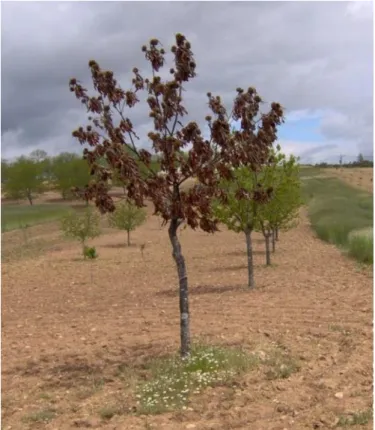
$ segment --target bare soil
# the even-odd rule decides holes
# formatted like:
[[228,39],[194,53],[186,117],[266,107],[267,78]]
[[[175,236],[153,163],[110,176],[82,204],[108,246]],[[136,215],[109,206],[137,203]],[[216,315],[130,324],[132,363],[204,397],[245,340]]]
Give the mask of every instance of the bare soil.
[[[225,230],[214,235],[182,229],[180,235],[189,275],[193,339],[223,345],[240,345],[249,351],[282,348],[299,364],[300,370],[285,379],[268,380],[265,367],[261,366],[240,379],[234,385],[213,388],[193,398],[186,410],[154,416],[138,416],[134,394],[135,375],[142,379],[148,376],[141,364],[152,357],[177,351],[179,344],[179,326],[177,280],[166,229],[161,227],[158,218],[150,216],[147,223],[132,235],[133,246],[125,247],[126,235],[109,229],[94,242],[100,257],[95,262],[82,261],[78,244],[61,240],[56,224],[31,227],[28,240],[19,232],[3,233],[2,296],[2,429],[56,429],[97,428],[104,429],[227,430],[332,429],[342,417],[372,408],[372,354],[373,288],[372,273],[341,254],[339,250],[315,238],[303,211],[299,226],[289,232],[281,233],[272,267],[265,267],[264,244],[260,236],[255,236],[256,291],[246,290],[245,238]],[[371,429],[371,421],[362,425],[352,425],[353,429]],[[104,419],[106,409],[114,411],[112,419]]]

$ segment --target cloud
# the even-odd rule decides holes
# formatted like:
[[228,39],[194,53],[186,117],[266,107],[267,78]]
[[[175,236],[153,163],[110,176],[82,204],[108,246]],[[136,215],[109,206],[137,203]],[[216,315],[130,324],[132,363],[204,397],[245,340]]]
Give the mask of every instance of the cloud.
[[[85,122],[86,113],[68,90],[68,79],[73,76],[89,84],[88,59],[95,58],[103,68],[114,70],[125,89],[129,84],[129,72],[135,65],[144,72],[149,71],[139,47],[152,37],[158,37],[166,47],[173,42],[175,32],[183,32],[191,42],[197,63],[197,78],[186,86],[186,103],[191,117],[202,124],[207,111],[207,91],[220,94],[225,102],[230,104],[236,87],[255,86],[266,102],[279,101],[286,109],[287,119],[291,124],[312,116],[320,121],[319,130],[323,137],[321,145],[344,144],[353,152],[372,153],[372,115],[373,73],[372,4],[333,2],[5,2],[2,6],[2,156],[10,157],[39,148],[46,148],[50,154],[66,150],[80,150],[79,144],[71,138],[72,130]],[[146,110],[139,107],[128,114],[140,130],[143,145],[147,145],[146,137],[150,122]],[[298,139],[289,138],[299,150]]]

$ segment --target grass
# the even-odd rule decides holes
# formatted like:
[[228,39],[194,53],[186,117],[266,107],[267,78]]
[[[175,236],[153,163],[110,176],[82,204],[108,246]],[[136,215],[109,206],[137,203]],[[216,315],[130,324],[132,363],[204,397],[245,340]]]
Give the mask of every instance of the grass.
[[300,167],[300,178],[305,178],[316,176],[322,173],[322,171],[320,168],[314,167]]
[[371,420],[373,415],[373,413],[372,409],[367,409],[367,410],[352,414],[350,417],[340,416],[338,424],[337,422],[337,427],[346,427],[358,425],[364,425],[368,424]]
[[56,415],[56,410],[51,408],[47,408],[34,413],[32,413],[23,417],[23,422],[33,422],[35,423],[48,422],[54,419]]
[[275,349],[267,354],[264,363],[267,367],[266,376],[268,380],[285,379],[289,378],[292,374],[298,372],[300,368],[299,363],[291,356],[285,351],[279,349]]
[[102,407],[99,411],[99,413],[100,417],[104,420],[109,420],[116,415],[120,415],[124,413],[124,408],[123,408],[118,405],[109,405]]
[[259,360],[255,355],[251,356],[238,349],[229,349],[212,346],[204,346],[200,345],[193,348],[191,356],[185,361],[176,356],[151,361],[148,366],[151,372],[151,379],[138,387],[137,395],[139,412],[143,414],[156,414],[180,408],[184,408],[191,395],[201,393],[207,386],[213,386],[230,382],[238,375],[256,366]]
[[21,228],[26,228],[30,226],[47,222],[54,221],[59,219],[68,212],[70,208],[66,206],[50,204],[42,204],[30,206],[13,204],[11,205],[2,205],[1,210],[1,224],[2,232],[9,231]]
[[[312,227],[315,231],[319,238],[342,248],[352,257],[362,263],[373,264],[373,236],[368,234],[369,229],[373,228],[373,195],[351,187],[338,179],[324,178],[312,178],[303,182],[303,190],[305,199],[308,204],[308,211]],[[352,234],[361,231],[367,232],[367,233]]]

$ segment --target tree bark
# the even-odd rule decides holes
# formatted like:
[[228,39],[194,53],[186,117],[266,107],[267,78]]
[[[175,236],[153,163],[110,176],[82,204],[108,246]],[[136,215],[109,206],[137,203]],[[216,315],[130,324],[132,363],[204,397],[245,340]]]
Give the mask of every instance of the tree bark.
[[33,206],[33,203],[32,196],[30,191],[27,191],[27,198],[31,206],[32,204]]
[[175,261],[179,279],[179,295],[180,317],[181,358],[186,358],[190,353],[190,317],[189,312],[188,289],[188,282],[185,261],[181,251],[181,246],[177,236],[177,232],[180,222],[178,219],[172,219],[168,230],[169,236],[173,251],[172,255]]
[[272,244],[272,252],[275,252],[276,242],[276,233],[275,229],[273,229],[271,234]]
[[130,232],[128,229],[127,234],[127,245],[130,246]]
[[270,236],[268,233],[264,235],[265,239],[266,249],[266,264],[267,266],[271,265],[270,245]]
[[252,289],[255,288],[254,274],[253,259],[252,239],[251,237],[252,231],[250,230],[246,230],[245,232],[246,242],[247,254],[248,274],[248,287]]
[[275,232],[275,240],[278,241],[279,239],[279,231],[278,227],[276,227]]

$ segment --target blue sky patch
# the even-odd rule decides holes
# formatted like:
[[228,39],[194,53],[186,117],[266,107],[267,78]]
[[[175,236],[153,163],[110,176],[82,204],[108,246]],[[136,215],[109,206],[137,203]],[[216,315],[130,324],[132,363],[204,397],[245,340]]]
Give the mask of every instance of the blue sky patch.
[[287,118],[285,124],[281,125],[278,130],[278,139],[283,140],[297,141],[301,143],[322,142],[324,141],[324,137],[319,133],[319,128],[320,118],[308,118],[292,121],[289,122]]

